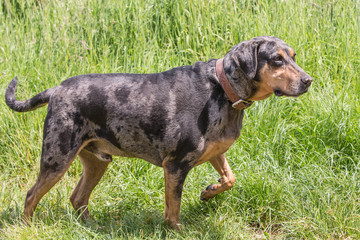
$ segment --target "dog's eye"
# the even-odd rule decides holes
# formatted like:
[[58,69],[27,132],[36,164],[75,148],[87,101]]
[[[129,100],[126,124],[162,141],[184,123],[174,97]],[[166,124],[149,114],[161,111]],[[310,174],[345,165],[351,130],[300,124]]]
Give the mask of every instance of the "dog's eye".
[[277,61],[281,61],[282,59],[282,57],[281,56],[277,56],[272,60]]
[[291,58],[295,61],[296,61],[295,57],[296,55],[295,53],[294,56]]
[[281,65],[283,63],[283,59],[282,56],[278,55],[279,56],[276,56],[272,59],[274,63],[274,64],[279,65]]

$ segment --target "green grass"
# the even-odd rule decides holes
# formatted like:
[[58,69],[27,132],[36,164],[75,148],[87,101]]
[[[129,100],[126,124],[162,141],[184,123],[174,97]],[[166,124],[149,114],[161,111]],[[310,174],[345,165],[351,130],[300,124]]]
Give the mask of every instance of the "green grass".
[[221,57],[237,43],[256,36],[269,35],[280,37],[297,51],[297,63],[315,79],[310,92],[296,99],[270,97],[247,110],[241,136],[227,154],[228,159],[237,179],[236,186],[206,203],[199,201],[200,192],[210,183],[215,183],[218,175],[208,162],[193,169],[186,180],[182,202],[181,220],[184,225],[183,231],[179,233],[167,227],[163,222],[164,202],[163,170],[139,159],[115,158],[101,182],[94,190],[89,207],[96,221],[84,224],[78,219],[68,199],[81,175],[81,164],[76,161],[61,181],[42,199],[35,213],[35,220],[31,226],[22,225],[21,220],[26,192],[35,182],[38,171],[41,151],[42,126],[46,113],[46,108],[27,113],[16,113],[9,110],[4,101],[0,100],[0,238],[9,239],[241,239],[261,238],[280,239],[360,239],[360,81],[359,77],[360,63],[360,3],[354,0],[299,0],[253,0],[215,1],[114,0],[52,1],[28,0],[2,0],[0,6],[0,95],[4,96],[6,85],[15,76],[19,76],[18,98],[25,99],[57,84],[71,76],[88,73],[128,72],[133,73],[147,73],[163,71],[178,66]]

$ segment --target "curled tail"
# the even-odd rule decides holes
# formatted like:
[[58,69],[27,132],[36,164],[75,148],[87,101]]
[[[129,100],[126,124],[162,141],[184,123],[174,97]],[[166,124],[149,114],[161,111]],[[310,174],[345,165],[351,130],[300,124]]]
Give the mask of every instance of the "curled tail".
[[6,105],[7,103],[8,107],[15,111],[20,112],[32,111],[42,106],[46,105],[49,101],[50,97],[54,91],[56,87],[54,88],[48,89],[27,100],[23,101],[18,101],[15,96],[15,92],[17,84],[17,77],[15,77],[9,84],[6,90],[5,95]]

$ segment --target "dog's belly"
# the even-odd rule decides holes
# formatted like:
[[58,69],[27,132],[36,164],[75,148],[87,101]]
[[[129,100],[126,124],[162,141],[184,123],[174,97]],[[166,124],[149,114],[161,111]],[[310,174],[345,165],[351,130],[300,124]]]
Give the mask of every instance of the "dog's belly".
[[[120,149],[113,144],[108,141],[104,139],[95,139],[97,140],[90,141],[83,149],[95,155],[99,160],[107,162],[112,162],[112,156],[117,156],[133,158],[140,158],[149,162],[153,164],[161,167],[163,159],[162,154],[158,149],[143,148],[143,151],[139,150],[142,147],[140,143],[136,147],[136,151],[128,149]],[[234,142],[234,139],[228,139],[224,140],[221,140],[209,142],[205,144],[204,143],[200,143],[197,150],[192,153],[195,157],[197,155],[195,158],[194,166],[199,165],[212,159],[219,156],[227,151]]]
[[108,141],[104,139],[96,139],[98,140],[93,140],[88,143],[83,149],[86,151],[90,152],[96,156],[99,160],[103,161],[108,162],[112,161],[112,157],[113,155],[117,156],[130,157],[134,157],[134,156],[119,149],[111,143]]
[[[144,151],[138,151],[140,150],[135,151],[132,149],[120,149],[106,139],[94,139],[89,142],[86,146],[84,146],[83,150],[90,152],[97,157],[100,161],[111,162],[112,160],[112,156],[118,156],[132,158],[140,158],[145,160],[157,166],[161,166],[162,160],[159,156],[159,154],[156,150],[144,149]],[[139,145],[135,148],[139,149],[142,147]]]

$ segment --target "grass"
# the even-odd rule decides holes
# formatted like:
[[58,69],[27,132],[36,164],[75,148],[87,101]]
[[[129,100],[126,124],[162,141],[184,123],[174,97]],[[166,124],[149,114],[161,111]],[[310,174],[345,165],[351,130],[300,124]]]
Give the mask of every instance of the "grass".
[[199,194],[209,183],[214,183],[219,176],[208,163],[193,169],[186,180],[182,203],[181,219],[185,228],[179,233],[167,227],[163,222],[164,196],[163,170],[138,159],[115,158],[101,182],[94,190],[89,207],[97,221],[85,224],[78,219],[68,199],[81,174],[81,165],[77,160],[61,181],[42,199],[35,213],[35,220],[31,226],[22,225],[21,220],[26,192],[35,182],[39,167],[43,121],[46,114],[46,108],[27,113],[15,113],[8,109],[4,101],[0,102],[0,238],[9,239],[223,239],[360,239],[360,109],[359,102],[360,37],[359,33],[360,5],[357,1],[341,0],[304,0],[164,1],[84,0],[78,1],[2,0],[0,6],[0,95],[4,96],[6,85],[15,76],[19,76],[18,98],[25,99],[57,84],[71,76],[88,73],[122,72],[141,73],[159,72],[178,66],[221,57],[237,43],[256,36],[269,35],[280,37],[296,50],[298,63],[315,79],[310,92],[296,99],[270,97],[247,110],[241,136],[226,155],[236,176],[236,186],[206,203],[199,201]]

